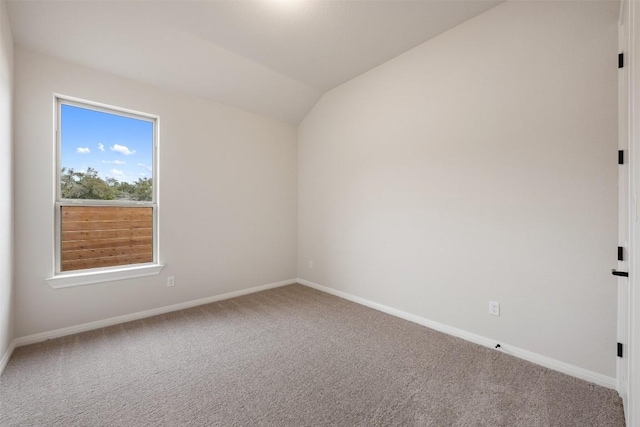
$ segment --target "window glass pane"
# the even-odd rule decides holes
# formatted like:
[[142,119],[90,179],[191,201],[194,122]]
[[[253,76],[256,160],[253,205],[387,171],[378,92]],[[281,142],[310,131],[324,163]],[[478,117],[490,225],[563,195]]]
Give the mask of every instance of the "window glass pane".
[[153,262],[153,207],[61,206],[61,271],[67,271]]
[[153,122],[149,121],[102,112],[70,105],[62,104],[60,122],[60,157],[61,165],[60,186],[62,199],[119,200],[152,201],[153,155]]

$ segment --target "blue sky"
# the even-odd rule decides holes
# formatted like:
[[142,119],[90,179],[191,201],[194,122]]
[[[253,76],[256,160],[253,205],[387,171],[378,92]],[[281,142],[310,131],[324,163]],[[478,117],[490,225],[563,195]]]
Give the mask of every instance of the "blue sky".
[[84,171],[89,167],[96,169],[101,178],[114,178],[120,181],[134,182],[139,178],[152,177],[153,141],[153,123],[146,121],[96,111],[63,104],[61,115],[61,166],[79,171]]

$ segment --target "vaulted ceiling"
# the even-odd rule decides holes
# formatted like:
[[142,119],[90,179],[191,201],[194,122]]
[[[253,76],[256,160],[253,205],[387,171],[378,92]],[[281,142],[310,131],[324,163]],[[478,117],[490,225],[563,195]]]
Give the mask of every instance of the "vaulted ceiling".
[[36,51],[146,83],[179,91],[296,124],[301,121],[323,93],[497,5],[501,1],[472,1],[282,0],[188,1],[55,1],[10,1],[8,5],[11,25],[16,43]]

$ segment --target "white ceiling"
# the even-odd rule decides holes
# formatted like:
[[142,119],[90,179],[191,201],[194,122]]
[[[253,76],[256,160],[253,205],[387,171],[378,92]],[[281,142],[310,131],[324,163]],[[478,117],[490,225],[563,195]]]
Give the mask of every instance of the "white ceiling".
[[40,52],[150,84],[169,88],[296,124],[300,122],[324,92],[352,78],[497,5],[501,1],[439,1],[323,0],[145,1],[10,1],[7,6],[16,43]]

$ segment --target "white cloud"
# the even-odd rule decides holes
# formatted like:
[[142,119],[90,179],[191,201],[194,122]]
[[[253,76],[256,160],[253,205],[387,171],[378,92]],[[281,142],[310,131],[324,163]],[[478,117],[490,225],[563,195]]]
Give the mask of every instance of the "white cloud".
[[130,150],[127,146],[116,144],[115,144],[109,149],[111,150],[120,153],[124,155],[129,155],[134,154],[137,152],[134,150]]
[[90,153],[90,149],[85,147],[78,147],[76,151],[76,153],[81,154],[86,154]]
[[152,167],[147,165],[143,163],[138,163],[139,168],[140,167],[143,167],[149,170],[150,171],[152,171]]
[[116,169],[111,169],[110,172],[112,175],[117,176],[123,176],[124,174],[124,172],[120,170]]
[[103,160],[102,163],[106,164],[110,164],[123,165],[127,163],[125,161],[117,160],[111,161],[107,161]]
[[104,145],[102,143],[98,143],[98,147],[100,151],[104,152],[105,150]]

